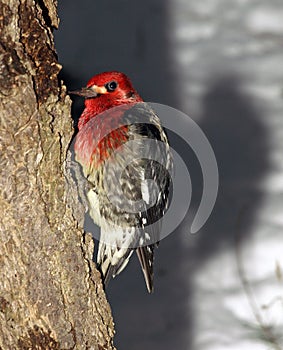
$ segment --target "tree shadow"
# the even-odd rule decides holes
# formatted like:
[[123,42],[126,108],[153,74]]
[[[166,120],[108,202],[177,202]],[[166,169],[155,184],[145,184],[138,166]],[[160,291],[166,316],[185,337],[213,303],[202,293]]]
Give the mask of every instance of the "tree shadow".
[[[189,230],[195,210],[199,204],[203,189],[201,169],[196,156],[186,142],[175,134],[171,133],[171,144],[187,165],[192,181],[192,192],[191,210],[175,233],[169,237],[169,246],[166,239],[162,252],[164,260],[173,258],[176,254],[175,249],[181,248],[174,245],[177,237],[182,235],[184,247],[180,249],[181,255],[179,260],[173,262],[177,277],[177,288],[182,288],[186,285],[185,291],[193,296],[195,292],[204,292],[195,288],[193,277],[197,275],[199,270],[203,276],[206,270],[202,270],[210,260],[217,260],[217,254],[226,251],[235,257],[238,242],[244,244],[253,232],[253,226],[256,222],[258,212],[263,202],[264,196],[260,185],[271,167],[269,157],[270,151],[269,147],[270,137],[268,130],[261,119],[264,111],[260,110],[249,96],[245,94],[242,87],[245,82],[235,74],[228,74],[221,77],[212,77],[202,101],[203,111],[201,117],[200,127],[206,135],[214,151],[219,169],[219,193],[212,214],[202,229],[196,235],[191,235]],[[192,338],[199,329],[194,329],[194,318],[199,317],[191,312],[191,319],[186,321],[190,328],[189,334]],[[194,310],[193,297],[188,300],[187,310]],[[187,342],[187,348],[192,347],[192,342]],[[169,283],[173,283],[172,276]],[[161,259],[161,265],[165,263]],[[221,268],[221,262],[217,265]],[[184,333],[188,330],[182,329]],[[199,304],[196,309],[200,308]],[[213,303],[213,299],[209,302]]]
[[196,251],[197,266],[201,267],[209,258],[216,255],[219,250],[235,248],[235,239],[240,237],[244,239],[249,237],[259,209],[262,203],[263,195],[259,185],[270,168],[269,155],[269,134],[260,117],[262,112],[257,109],[249,97],[241,90],[241,82],[237,76],[229,74],[212,82],[203,100],[204,112],[200,126],[205,133],[211,144],[215,153],[219,169],[219,188],[218,197],[212,215],[203,229],[195,238],[197,242],[195,247]]

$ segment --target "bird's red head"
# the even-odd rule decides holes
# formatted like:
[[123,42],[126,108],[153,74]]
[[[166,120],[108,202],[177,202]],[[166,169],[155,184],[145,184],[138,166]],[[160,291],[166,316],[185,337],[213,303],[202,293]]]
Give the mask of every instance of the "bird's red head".
[[113,71],[111,72],[106,72],[95,75],[89,80],[86,87],[79,90],[71,92],[73,93],[86,98],[85,103],[85,109],[79,120],[79,129],[90,119],[98,114],[103,112],[113,107],[125,104],[137,103],[142,101],[142,99],[134,88],[131,82],[127,76],[120,72]]

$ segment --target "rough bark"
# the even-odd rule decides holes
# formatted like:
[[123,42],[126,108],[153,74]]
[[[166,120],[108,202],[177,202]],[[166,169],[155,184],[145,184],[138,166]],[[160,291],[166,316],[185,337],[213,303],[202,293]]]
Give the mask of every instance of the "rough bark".
[[92,259],[93,244],[90,236],[84,234],[78,223],[83,212],[77,197],[76,188],[66,184],[65,160],[69,143],[73,133],[72,123],[70,115],[70,100],[66,93],[66,88],[58,79],[58,74],[61,68],[57,61],[53,40],[52,30],[58,26],[55,0],[0,0],[0,173],[0,207],[1,211],[0,228],[0,349],[114,349],[112,342],[114,332],[111,312],[104,293],[99,274],[95,269]]

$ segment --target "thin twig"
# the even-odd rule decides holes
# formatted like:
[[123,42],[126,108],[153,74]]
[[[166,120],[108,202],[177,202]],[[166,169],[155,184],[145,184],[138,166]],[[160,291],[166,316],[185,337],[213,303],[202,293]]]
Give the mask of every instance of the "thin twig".
[[241,252],[242,242],[242,237],[240,233],[240,226],[243,220],[244,214],[247,211],[243,207],[241,211],[240,211],[236,225],[235,244],[236,261],[239,277],[243,287],[244,292],[246,296],[251,309],[256,321],[262,332],[265,340],[266,340],[272,345],[275,350],[282,350],[282,347],[278,344],[278,340],[272,331],[271,327],[265,323],[255,298],[251,284],[246,275],[245,271]]

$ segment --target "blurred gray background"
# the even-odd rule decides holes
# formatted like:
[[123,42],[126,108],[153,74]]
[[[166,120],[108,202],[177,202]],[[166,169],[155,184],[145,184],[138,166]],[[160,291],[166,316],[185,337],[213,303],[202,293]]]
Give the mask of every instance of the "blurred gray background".
[[[274,273],[276,261],[280,266],[282,260],[283,196],[283,123],[282,119],[283,53],[283,1],[243,0],[205,0],[201,2],[190,0],[145,0],[141,1],[119,0],[70,0],[59,2],[60,29],[55,33],[59,61],[63,66],[62,76],[69,90],[84,86],[92,75],[106,70],[120,70],[128,75],[144,100],[165,104],[183,111],[199,124],[211,143],[217,159],[220,176],[219,194],[213,213],[204,227],[195,236],[189,233],[190,223],[201,197],[202,185],[201,170],[195,155],[180,137],[169,132],[172,147],[180,154],[186,163],[192,178],[193,194],[190,212],[175,232],[161,242],[155,259],[155,291],[152,296],[147,293],[137,259],[133,258],[125,271],[111,283],[107,292],[112,309],[117,331],[115,342],[118,349],[131,350],[152,349],[156,350],[187,349],[267,349],[260,334],[261,326],[256,319],[239,268],[239,245],[241,254],[240,260],[258,306],[258,312],[276,334],[282,325],[282,306],[262,309],[261,306],[276,298],[282,287]],[[83,102],[76,99],[73,106],[73,118],[77,119],[83,107]]]

